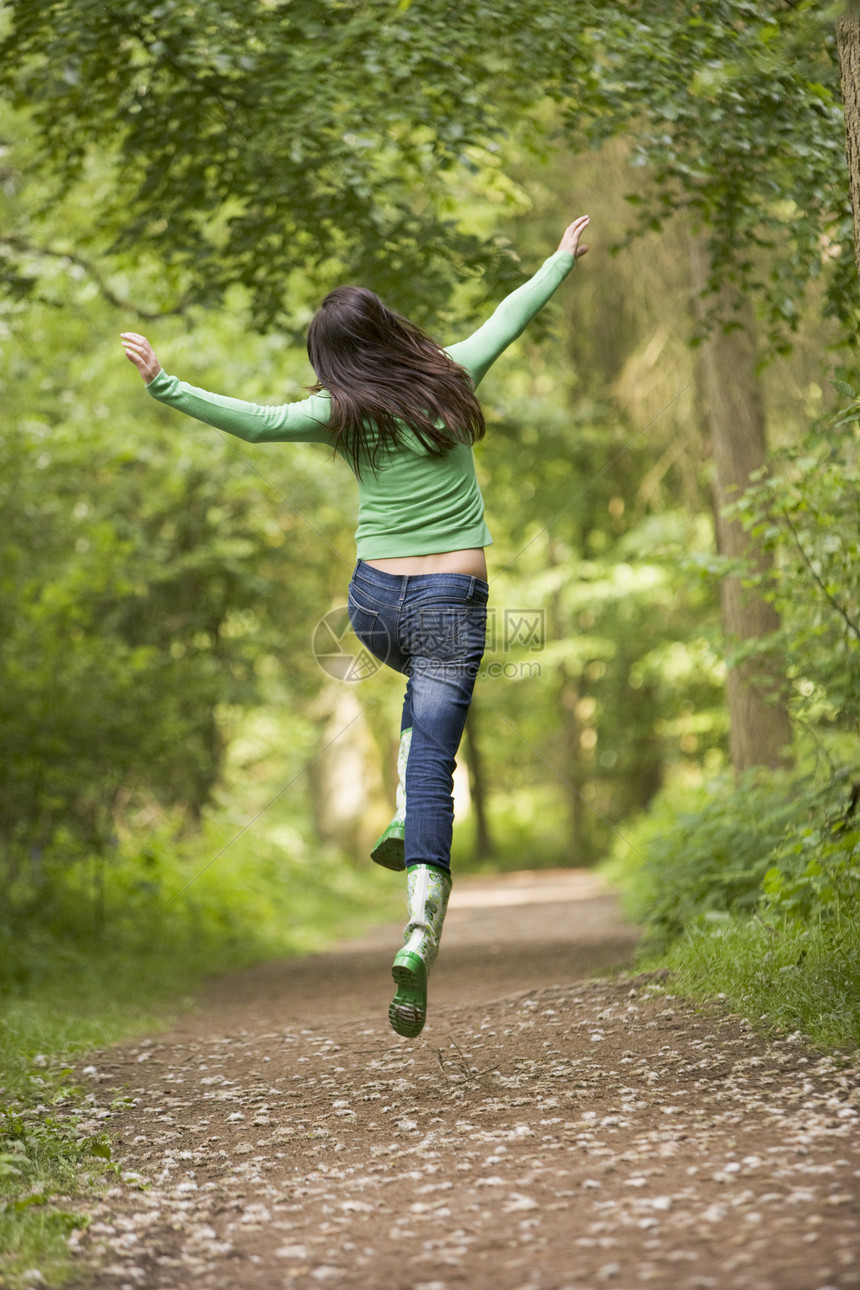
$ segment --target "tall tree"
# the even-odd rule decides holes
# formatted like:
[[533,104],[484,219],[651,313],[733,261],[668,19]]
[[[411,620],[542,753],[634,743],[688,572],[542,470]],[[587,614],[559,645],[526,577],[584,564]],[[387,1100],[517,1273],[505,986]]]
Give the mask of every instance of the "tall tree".
[[[702,420],[708,434],[713,460],[713,489],[717,553],[733,562],[744,561],[760,576],[772,565],[772,555],[752,540],[740,521],[729,517],[725,510],[740,498],[763,467],[767,458],[765,416],[757,370],[758,362],[753,311],[748,304],[729,291],[723,305],[734,326],[713,326],[697,351],[696,380]],[[774,637],[780,626],[779,615],[759,590],[745,589],[743,576],[734,570],[722,578],[720,587],[723,628],[729,653],[740,652],[741,658],[728,667],[726,684],[730,716],[730,750],[733,767],[739,774],[756,766],[779,766],[793,734],[786,706],[784,660],[776,653],[757,650],[752,658],[742,657],[748,645]],[[700,243],[693,242],[690,255],[693,282],[701,293],[704,275]]]
[[[800,315],[799,300],[805,288],[800,265],[812,276],[822,275],[821,243],[826,230],[832,248],[844,227],[832,33],[807,2],[789,6],[727,0],[682,7],[672,2],[646,5],[632,0],[614,9],[608,21],[604,59],[587,85],[589,131],[596,140],[625,129],[633,133],[635,159],[647,166],[645,186],[630,197],[641,208],[640,227],[662,228],[679,212],[696,234],[691,260],[699,357],[696,367],[699,401],[713,457],[717,547],[728,557],[746,556],[759,573],[770,557],[722,513],[766,464],[767,449],[758,375],[762,356],[755,339],[759,320],[763,324],[770,350],[786,350]],[[779,764],[792,734],[783,703],[779,659],[760,654],[728,669],[732,761],[736,769]],[[722,585],[723,628],[731,655],[774,633],[779,624],[774,609],[755,593],[744,594],[738,576],[728,576]],[[827,282],[833,308],[846,316],[851,310],[844,252]],[[758,320],[749,304],[751,296],[758,303]],[[802,122],[805,140],[795,135]]]
[[853,0],[849,0],[837,23],[837,33],[842,94],[845,122],[846,156],[848,167],[850,196],[853,215],[855,259],[860,276],[860,7]]

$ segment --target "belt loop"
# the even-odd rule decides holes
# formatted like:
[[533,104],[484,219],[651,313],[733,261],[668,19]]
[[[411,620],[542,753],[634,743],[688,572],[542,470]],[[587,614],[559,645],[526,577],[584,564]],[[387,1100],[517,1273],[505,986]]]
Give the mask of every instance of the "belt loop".
[[470,579],[470,582],[468,592],[467,599],[471,600],[474,594],[476,582],[476,579],[473,575]]

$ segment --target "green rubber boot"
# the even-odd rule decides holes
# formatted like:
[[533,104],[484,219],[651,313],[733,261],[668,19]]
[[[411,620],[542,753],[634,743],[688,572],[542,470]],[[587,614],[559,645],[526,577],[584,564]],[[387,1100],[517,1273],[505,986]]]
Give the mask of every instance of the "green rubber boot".
[[427,998],[427,977],[437,955],[452,882],[450,873],[433,866],[419,864],[408,868],[407,875],[407,903],[409,919],[404,932],[404,946],[395,956],[392,973],[397,989],[389,1010],[389,1021],[395,1032],[406,1037],[417,1037],[426,1022]]
[[405,781],[407,764],[412,735],[412,727],[401,731],[397,766],[398,778],[394,817],[373,846],[371,853],[372,860],[384,867],[396,871],[405,870],[405,830],[406,796]]

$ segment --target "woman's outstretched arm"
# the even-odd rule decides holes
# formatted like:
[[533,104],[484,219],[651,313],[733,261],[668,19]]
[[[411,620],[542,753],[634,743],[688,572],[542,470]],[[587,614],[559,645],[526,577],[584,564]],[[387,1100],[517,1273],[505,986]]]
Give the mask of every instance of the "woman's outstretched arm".
[[533,277],[505,298],[488,320],[467,339],[446,348],[448,355],[468,371],[476,389],[492,364],[512,341],[517,338],[549,299],[574,266],[577,260],[587,253],[588,248],[580,240],[590,221],[588,215],[578,217],[565,229],[556,252],[548,258]]
[[226,431],[248,442],[292,441],[330,443],[327,427],[330,415],[330,399],[326,393],[318,393],[298,402],[274,406],[260,405],[215,394],[178,380],[164,372],[147,338],[137,333],[123,332],[121,339],[126,356],[136,366],[151,395],[160,401],[218,429]]

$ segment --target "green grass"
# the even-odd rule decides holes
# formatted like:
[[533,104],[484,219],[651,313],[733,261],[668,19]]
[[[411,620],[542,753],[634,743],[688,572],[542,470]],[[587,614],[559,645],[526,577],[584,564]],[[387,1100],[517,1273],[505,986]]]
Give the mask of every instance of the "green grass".
[[860,928],[857,918],[829,922],[806,928],[788,923],[781,927],[745,917],[729,916],[692,928],[658,955],[643,955],[642,968],[668,967],[672,975],[673,991],[704,1002],[724,994],[729,1007],[766,1033],[801,1032],[817,1046],[831,1050],[852,1050],[860,1046]]
[[669,968],[675,992],[700,1000],[723,995],[730,1007],[764,1031],[801,1032],[822,1048],[857,1049],[860,1038],[860,828],[851,799],[851,777],[843,773],[813,774],[802,762],[791,772],[757,771],[737,780],[723,775],[695,788],[669,784],[639,819],[628,823],[602,873],[619,888],[626,914],[644,927],[637,962],[644,969]]
[[157,1026],[162,1019],[156,1012],[148,1016],[136,1009],[131,1015],[114,1001],[89,999],[97,1015],[88,1016],[75,1006],[83,1000],[70,997],[64,1007],[59,989],[49,1001],[37,997],[6,1006],[0,1026],[0,1067],[3,1071],[2,1114],[0,1129],[0,1241],[4,1270],[0,1284],[16,1287],[32,1284],[28,1271],[36,1268],[49,1284],[62,1284],[70,1272],[67,1239],[73,1228],[85,1225],[75,1203],[98,1191],[115,1170],[107,1135],[82,1132],[79,1127],[87,1112],[84,1089],[77,1084],[69,1063],[88,1050],[114,1041],[142,1027]]

